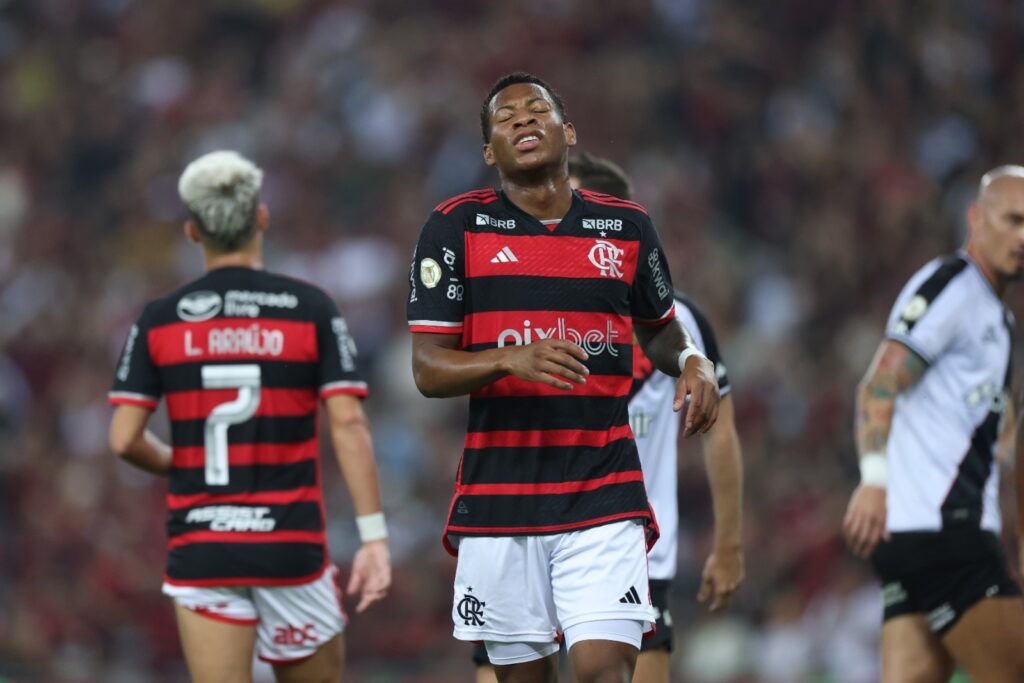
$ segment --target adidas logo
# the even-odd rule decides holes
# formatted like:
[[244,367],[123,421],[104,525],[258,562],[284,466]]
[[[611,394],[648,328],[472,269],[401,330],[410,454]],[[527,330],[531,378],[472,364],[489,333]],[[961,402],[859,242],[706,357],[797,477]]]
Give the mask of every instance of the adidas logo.
[[490,261],[492,263],[501,263],[518,262],[518,258],[514,254],[508,246],[504,246]]
[[639,597],[635,587],[631,587],[629,591],[619,600],[620,603],[637,604],[642,604]]

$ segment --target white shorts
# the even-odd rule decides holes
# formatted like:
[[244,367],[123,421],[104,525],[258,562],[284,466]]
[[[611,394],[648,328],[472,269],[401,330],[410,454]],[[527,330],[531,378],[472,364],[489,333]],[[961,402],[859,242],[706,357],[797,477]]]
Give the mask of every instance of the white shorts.
[[273,663],[293,662],[313,656],[318,648],[343,631],[347,622],[338,585],[339,569],[331,564],[319,578],[305,584],[285,586],[255,586],[199,587],[179,586],[163,583],[162,592],[174,599],[176,603],[208,618],[235,624],[256,626],[257,632],[256,652],[260,659]]
[[634,519],[581,530],[543,536],[459,537],[458,553],[453,610],[454,636],[458,639],[471,641],[552,643],[565,630],[583,622],[629,620],[641,622],[645,633],[653,626],[656,616],[650,600],[644,526]]

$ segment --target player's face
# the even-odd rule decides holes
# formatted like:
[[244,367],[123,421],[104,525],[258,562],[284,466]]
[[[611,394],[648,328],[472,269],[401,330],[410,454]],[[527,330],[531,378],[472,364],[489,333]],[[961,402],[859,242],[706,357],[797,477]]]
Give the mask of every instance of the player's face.
[[1009,280],[1016,280],[1024,276],[1024,179],[1011,176],[1003,176],[993,181],[977,204],[972,206],[970,215],[971,239],[976,245],[979,256],[985,260],[990,270],[1000,277]]
[[491,132],[489,143],[484,146],[484,160],[489,165],[496,165],[502,174],[529,171],[556,164],[565,163],[568,147],[575,145],[576,137],[572,124],[563,122],[547,90],[530,82],[512,85],[498,92],[489,104]]

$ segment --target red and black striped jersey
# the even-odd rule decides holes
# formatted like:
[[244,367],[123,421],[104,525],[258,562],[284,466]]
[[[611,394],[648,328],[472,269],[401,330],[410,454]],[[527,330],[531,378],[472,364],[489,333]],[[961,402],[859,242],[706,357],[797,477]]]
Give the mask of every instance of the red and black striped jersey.
[[438,205],[423,228],[413,258],[407,314],[410,331],[461,335],[461,348],[469,351],[523,344],[547,338],[564,338],[579,344],[589,353],[587,383],[566,391],[506,376],[471,394],[468,430],[446,527],[445,546],[454,553],[448,535],[508,535],[556,533],[632,518],[646,520],[652,544],[658,531],[647,501],[638,455],[629,425],[628,402],[632,378],[634,324],[661,325],[672,319],[675,310],[668,267],[659,238],[645,210],[635,203],[588,191],[575,192],[569,212],[559,222],[541,222],[517,207],[501,192],[487,189],[461,195]]
[[309,284],[259,270],[231,267],[216,269],[170,295],[149,303],[129,333],[109,398],[111,403],[156,408],[162,397],[167,401],[173,451],[167,500],[169,555],[165,581],[184,586],[298,584],[316,577],[327,565],[317,430],[318,400],[338,393],[365,396],[368,388],[356,372],[356,347],[334,302],[324,292]]

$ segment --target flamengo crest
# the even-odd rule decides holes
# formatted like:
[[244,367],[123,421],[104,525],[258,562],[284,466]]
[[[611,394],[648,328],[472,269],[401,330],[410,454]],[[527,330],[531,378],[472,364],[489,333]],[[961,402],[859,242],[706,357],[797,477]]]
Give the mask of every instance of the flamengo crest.
[[623,278],[623,273],[620,269],[622,265],[622,260],[625,250],[608,241],[602,240],[598,240],[589,252],[588,256],[591,263],[601,270],[601,277]]

